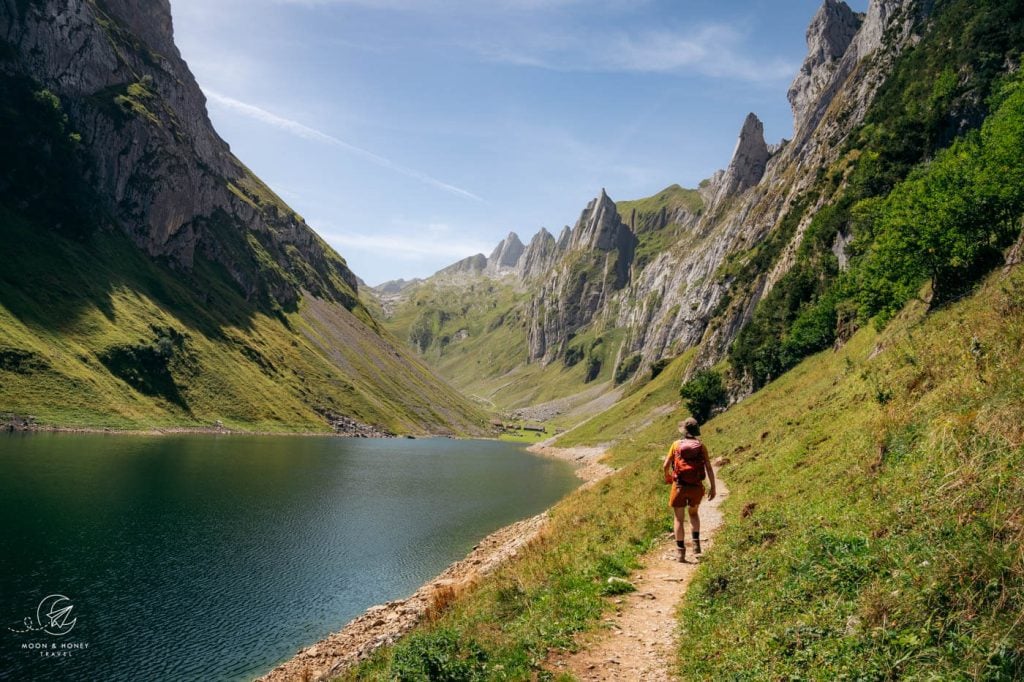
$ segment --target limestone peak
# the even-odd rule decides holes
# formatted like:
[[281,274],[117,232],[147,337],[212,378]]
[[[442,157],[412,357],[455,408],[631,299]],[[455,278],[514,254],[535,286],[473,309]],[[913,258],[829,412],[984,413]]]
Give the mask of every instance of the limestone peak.
[[741,129],[731,161],[719,183],[715,201],[719,203],[729,197],[740,193],[757,184],[763,177],[770,153],[764,138],[764,125],[754,113],[749,113]]
[[813,18],[807,30],[806,37],[808,52],[799,72],[790,87],[787,96],[793,110],[795,128],[799,129],[806,118],[808,110],[813,107],[832,79],[839,62],[848,49],[860,29],[864,19],[862,15],[855,12],[842,0],[825,0]]
[[499,272],[515,268],[525,249],[525,247],[517,235],[514,231],[510,231],[507,237],[500,242],[495,248],[487,260],[487,270],[494,272]]

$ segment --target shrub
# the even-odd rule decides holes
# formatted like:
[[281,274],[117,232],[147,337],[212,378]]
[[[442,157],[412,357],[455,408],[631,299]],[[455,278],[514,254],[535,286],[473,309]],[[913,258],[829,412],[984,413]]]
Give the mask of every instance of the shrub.
[[658,376],[670,365],[674,358],[662,358],[653,363],[650,368],[650,379],[653,380]]
[[584,353],[583,349],[577,346],[571,346],[567,348],[563,357],[563,363],[565,367],[569,368],[574,366],[580,362],[584,357]]
[[614,377],[614,381],[616,385],[621,384],[633,376],[639,367],[642,357],[638,354],[633,354],[622,361],[616,369]]
[[402,645],[395,649],[392,671],[396,679],[411,682],[468,682],[485,679],[486,653],[473,638],[463,642],[455,631],[447,629],[439,629],[431,631],[415,633]]
[[709,369],[696,372],[688,382],[684,383],[680,390],[680,395],[684,400],[688,410],[698,421],[703,423],[709,419],[714,409],[727,404],[728,398],[722,377],[718,372]]

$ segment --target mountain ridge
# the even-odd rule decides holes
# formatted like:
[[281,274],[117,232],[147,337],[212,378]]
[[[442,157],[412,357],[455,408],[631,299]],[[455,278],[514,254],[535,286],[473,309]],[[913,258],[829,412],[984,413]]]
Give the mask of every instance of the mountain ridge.
[[8,163],[0,174],[0,230],[8,252],[0,280],[0,412],[34,416],[46,424],[127,428],[182,425],[281,430],[327,430],[352,421],[398,432],[486,433],[486,416],[402,347],[379,324],[359,298],[359,282],[343,260],[298,215],[240,162],[211,126],[202,93],[175,46],[169,0],[140,4],[117,0],[33,1],[1,0],[0,11],[1,148]]
[[[695,190],[667,190],[646,199],[612,203],[604,190],[585,208],[575,228],[565,228],[556,242],[556,257],[541,267],[530,265],[530,280],[504,278],[481,287],[476,275],[443,283],[450,298],[459,286],[465,310],[481,310],[464,297],[466,287],[475,287],[478,297],[492,287],[509,287],[523,299],[515,308],[485,323],[478,333],[489,335],[504,321],[506,341],[520,362],[520,373],[557,386],[566,394],[583,389],[583,383],[612,378],[600,368],[613,368],[616,381],[643,380],[656,366],[694,350],[688,375],[705,368],[728,369],[731,398],[742,398],[781,369],[753,370],[749,361],[733,362],[734,348],[743,330],[756,329],[755,316],[787,299],[784,326],[810,307],[849,265],[857,247],[850,208],[858,197],[878,195],[910,170],[905,162],[885,181],[869,180],[879,154],[900,154],[900,144],[880,136],[885,120],[869,113],[889,104],[893,87],[886,88],[897,64],[914,58],[932,25],[933,4],[907,0],[873,0],[864,14],[853,12],[844,2],[825,0],[807,28],[807,56],[788,92],[794,112],[794,138],[769,145],[754,112],[744,118],[730,162]],[[460,377],[453,358],[473,362],[474,353],[461,344],[472,327],[462,310],[447,307],[438,287],[438,297],[415,297],[423,316],[436,306],[433,339],[454,340],[450,345],[421,347],[420,352],[459,386],[471,385],[489,400],[503,401],[498,393],[507,364],[487,382]],[[850,325],[864,324],[843,318],[802,347],[819,348],[848,334]],[[596,247],[610,245],[593,234],[614,235],[617,224],[624,226],[624,240],[613,253]],[[591,369],[569,380],[567,374],[583,359]],[[976,113],[960,123],[960,133],[981,123]],[[941,147],[941,143],[914,153],[918,160]],[[402,316],[400,295],[389,303]],[[874,98],[881,90],[887,99],[876,107]],[[392,327],[400,338],[405,334],[405,324]],[[820,279],[817,285],[800,284],[811,276]],[[772,353],[768,339],[757,353]],[[593,249],[584,257],[581,243]]]

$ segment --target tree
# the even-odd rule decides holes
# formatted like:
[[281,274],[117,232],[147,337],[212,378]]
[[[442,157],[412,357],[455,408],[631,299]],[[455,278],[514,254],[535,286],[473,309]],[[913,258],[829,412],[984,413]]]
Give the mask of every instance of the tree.
[[683,384],[680,390],[680,395],[684,400],[687,408],[696,419],[702,423],[708,420],[715,408],[726,405],[728,401],[728,396],[721,375],[716,371],[708,369],[696,372],[689,381]]

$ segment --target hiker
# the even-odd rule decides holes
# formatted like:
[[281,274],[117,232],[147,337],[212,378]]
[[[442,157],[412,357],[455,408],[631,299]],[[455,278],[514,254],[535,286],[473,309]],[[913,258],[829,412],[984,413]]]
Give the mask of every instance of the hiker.
[[688,512],[690,520],[694,554],[701,555],[699,505],[705,494],[703,482],[706,475],[710,482],[710,488],[707,493],[709,501],[716,497],[715,477],[706,446],[699,440],[700,430],[697,420],[691,417],[679,423],[679,431],[684,437],[673,442],[663,464],[665,483],[671,483],[670,504],[674,513],[674,534],[679,562],[686,562],[686,552],[684,540],[684,513]]

